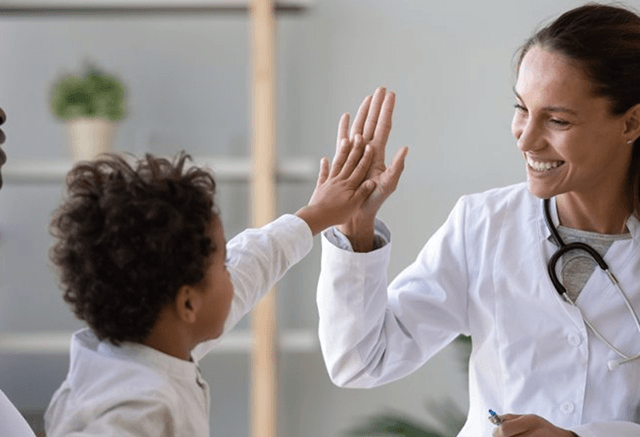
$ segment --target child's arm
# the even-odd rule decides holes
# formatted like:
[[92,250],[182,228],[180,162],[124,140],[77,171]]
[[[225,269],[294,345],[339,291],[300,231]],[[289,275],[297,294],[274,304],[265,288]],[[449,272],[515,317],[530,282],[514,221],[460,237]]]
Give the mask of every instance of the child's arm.
[[314,235],[331,226],[343,223],[356,211],[375,189],[376,185],[372,180],[364,180],[371,166],[373,156],[373,152],[370,146],[365,144],[362,135],[356,135],[352,142],[347,138],[342,139],[330,169],[327,158],[323,158],[316,186],[307,206],[297,211],[296,215],[306,222]]
[[[312,248],[313,240],[312,236],[333,225],[344,222],[365,200],[375,188],[373,181],[364,181],[372,160],[372,151],[365,146],[361,136],[351,142],[347,139],[342,141],[330,168],[327,160],[323,158],[317,184],[308,205],[302,208],[296,213],[297,217],[287,214],[258,229],[248,229],[236,236],[227,243],[227,268],[231,275],[234,288],[234,295],[230,310],[225,323],[224,332],[228,332],[289,269],[307,255]],[[215,346],[221,339],[220,338],[200,343],[192,352],[193,359],[197,361]]]

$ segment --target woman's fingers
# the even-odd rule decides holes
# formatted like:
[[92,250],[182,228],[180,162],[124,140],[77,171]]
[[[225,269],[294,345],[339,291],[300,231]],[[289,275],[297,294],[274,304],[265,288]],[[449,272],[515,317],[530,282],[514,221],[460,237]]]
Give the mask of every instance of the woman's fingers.
[[370,142],[373,138],[380,113],[383,103],[386,99],[386,87],[378,87],[374,93],[372,98],[364,125],[364,129],[362,134],[366,142]]
[[392,119],[395,103],[395,93],[389,91],[385,96],[375,128],[372,139],[374,140],[374,146],[381,145],[383,148],[386,144],[392,127]]
[[353,139],[356,134],[362,134],[369,109],[372,100],[372,96],[367,96],[363,101],[360,106],[357,112],[352,125],[350,134],[350,138]]
[[389,190],[389,193],[395,191],[401,175],[404,169],[404,165],[405,159],[408,153],[408,147],[404,146],[396,154],[393,161],[391,166],[387,170],[389,173],[388,180],[386,184]]

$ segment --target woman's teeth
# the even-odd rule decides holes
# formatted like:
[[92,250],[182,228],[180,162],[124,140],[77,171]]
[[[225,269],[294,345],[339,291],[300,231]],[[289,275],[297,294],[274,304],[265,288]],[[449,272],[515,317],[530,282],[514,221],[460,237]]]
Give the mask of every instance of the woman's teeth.
[[563,161],[545,162],[538,162],[531,159],[532,158],[527,158],[527,162],[530,167],[537,171],[546,171],[557,167],[563,164],[564,163]]

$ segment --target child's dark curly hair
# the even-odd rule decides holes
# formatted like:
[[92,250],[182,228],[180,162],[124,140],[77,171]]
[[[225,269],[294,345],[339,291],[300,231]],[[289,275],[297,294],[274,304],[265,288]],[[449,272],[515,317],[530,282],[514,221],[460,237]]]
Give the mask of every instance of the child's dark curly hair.
[[101,340],[106,339],[117,345],[124,341],[143,342],[153,327],[162,308],[173,301],[181,285],[196,285],[202,281],[212,253],[216,249],[209,230],[218,214],[214,204],[215,182],[210,172],[197,167],[185,168],[185,161],[191,157],[181,151],[172,161],[148,155],[131,166],[124,158],[110,154],[104,159],[76,164],[67,177],[67,197],[54,214],[50,230],[57,241],[51,249],[50,258],[58,268],[65,301],[71,305],[76,316],[86,322]]

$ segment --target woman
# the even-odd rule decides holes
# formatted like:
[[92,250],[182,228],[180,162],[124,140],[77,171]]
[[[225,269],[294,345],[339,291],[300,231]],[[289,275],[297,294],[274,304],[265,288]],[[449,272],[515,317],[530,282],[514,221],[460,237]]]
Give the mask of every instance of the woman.
[[[34,436],[33,432],[26,421],[2,391],[0,389],[0,436],[14,436],[18,437],[27,436]],[[6,161],[6,155],[1,146],[5,141],[5,133],[0,129],[0,171],[2,166]],[[6,114],[0,107],[0,125],[2,125],[6,119]],[[0,172],[0,188],[2,188],[2,176]]]
[[[640,150],[640,17],[626,9],[590,4],[569,11],[535,35],[522,47],[517,65],[516,100],[512,130],[525,161],[528,182],[461,198],[442,227],[431,237],[414,262],[387,286],[390,233],[374,216],[385,199],[392,193],[402,170],[403,149],[389,169],[384,166],[384,151],[395,97],[381,88],[363,102],[350,133],[362,133],[377,153],[371,175],[380,188],[354,220],[324,233],[322,267],[318,289],[321,346],[330,376],[338,386],[374,387],[412,373],[460,334],[471,335],[473,346],[470,362],[470,412],[459,437],[491,435],[495,426],[487,420],[489,408],[505,413],[495,434],[502,436],[545,437],[639,436],[640,404],[640,323],[636,312],[640,311]],[[550,277],[547,265],[562,243],[588,243],[561,256]],[[619,289],[591,258],[602,256],[619,282]],[[348,136],[348,119],[342,118],[338,138]]]

